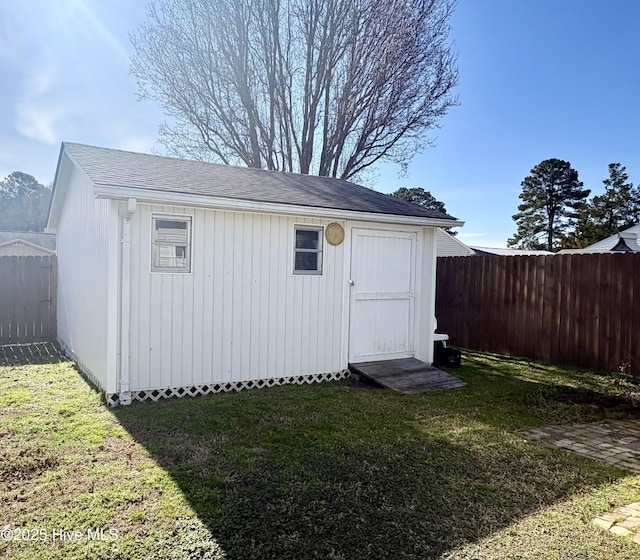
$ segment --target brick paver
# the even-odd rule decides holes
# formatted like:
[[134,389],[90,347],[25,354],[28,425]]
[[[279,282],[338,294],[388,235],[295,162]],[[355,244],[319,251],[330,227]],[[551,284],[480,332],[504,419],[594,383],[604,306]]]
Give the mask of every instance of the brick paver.
[[545,446],[558,447],[608,463],[640,474],[640,421],[630,420],[623,421],[613,421],[602,424],[584,424],[560,425],[529,429],[522,432],[526,439],[536,440]]
[[[529,429],[522,432],[525,438],[538,441],[544,445],[561,448],[635,472],[640,474],[640,421],[627,420],[623,421],[613,421],[602,424],[580,424],[551,426]],[[596,525],[618,535],[628,537],[640,545],[640,501],[617,508],[612,511],[597,516],[591,521]]]
[[636,502],[631,504],[614,509],[613,511],[597,516],[591,521],[596,525],[605,529],[615,534],[628,537],[640,545],[640,502]]

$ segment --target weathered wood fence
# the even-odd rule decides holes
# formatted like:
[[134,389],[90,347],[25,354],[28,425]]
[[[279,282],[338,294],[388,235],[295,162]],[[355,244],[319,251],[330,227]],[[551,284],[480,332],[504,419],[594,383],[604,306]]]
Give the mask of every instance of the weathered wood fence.
[[531,256],[444,257],[438,259],[436,309],[439,331],[449,334],[451,343],[462,347],[605,371],[623,370],[640,376],[640,253],[612,254],[605,253]]
[[56,341],[56,256],[1,256],[0,261],[0,345],[50,341]]

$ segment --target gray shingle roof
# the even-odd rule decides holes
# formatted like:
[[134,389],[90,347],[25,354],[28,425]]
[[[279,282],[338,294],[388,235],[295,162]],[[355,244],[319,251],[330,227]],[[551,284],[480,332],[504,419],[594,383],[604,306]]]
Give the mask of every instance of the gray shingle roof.
[[56,251],[56,238],[55,234],[31,232],[5,231],[0,231],[0,245],[11,242],[20,240],[25,241],[52,251]]
[[98,186],[135,188],[159,192],[183,193],[259,202],[326,208],[353,211],[452,220],[451,216],[402,201],[345,180],[225,165],[110,149],[64,142],[64,149]]

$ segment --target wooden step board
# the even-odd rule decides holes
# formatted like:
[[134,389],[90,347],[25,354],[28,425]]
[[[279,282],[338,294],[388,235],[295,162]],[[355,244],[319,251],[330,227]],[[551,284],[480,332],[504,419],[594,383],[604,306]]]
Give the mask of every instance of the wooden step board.
[[416,394],[430,391],[463,387],[466,383],[456,377],[418,360],[414,358],[400,359],[349,364],[350,370],[367,378],[381,385],[394,390],[402,394]]

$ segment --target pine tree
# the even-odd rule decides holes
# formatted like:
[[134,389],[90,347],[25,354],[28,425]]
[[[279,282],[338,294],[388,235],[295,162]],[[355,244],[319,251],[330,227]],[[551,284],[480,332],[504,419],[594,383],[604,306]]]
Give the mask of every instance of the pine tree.
[[571,220],[577,220],[579,212],[590,192],[579,179],[577,171],[571,167],[569,162],[553,158],[543,161],[531,170],[531,174],[521,182],[522,191],[519,196],[522,202],[518,207],[519,212],[513,216],[517,226],[517,233],[507,241],[508,245],[524,249],[544,249],[552,251],[560,247],[561,241],[571,226]]
[[605,186],[604,194],[594,196],[580,212],[576,221],[575,230],[563,242],[563,247],[572,248],[583,248],[608,237],[635,224],[640,222],[640,188],[629,182],[629,178],[625,167],[618,163],[612,163],[608,165],[609,177],[602,181]]

